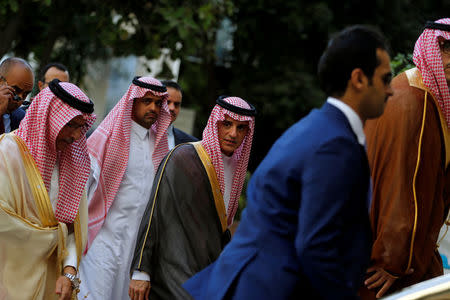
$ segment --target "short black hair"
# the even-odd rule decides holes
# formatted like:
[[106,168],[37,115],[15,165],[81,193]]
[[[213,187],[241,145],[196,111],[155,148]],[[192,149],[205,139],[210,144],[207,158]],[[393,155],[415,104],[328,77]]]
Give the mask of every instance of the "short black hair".
[[0,67],[0,76],[6,77],[11,67],[17,64],[21,64],[25,66],[31,70],[33,72],[31,65],[25,60],[21,58],[17,57],[9,57],[11,58],[7,58],[1,62]]
[[54,67],[60,70],[61,71],[69,73],[68,68],[64,65],[60,63],[56,62],[51,62],[53,63],[49,63],[43,67],[40,73],[39,78],[40,81],[45,82],[45,75],[48,70],[53,67]]
[[377,66],[381,63],[376,54],[376,50],[379,48],[389,52],[389,46],[385,38],[381,32],[375,28],[367,25],[353,25],[337,33],[329,42],[327,48],[322,55],[319,61],[318,68],[318,75],[321,86],[328,95],[335,96],[342,96],[347,88],[347,84],[353,70],[359,68],[363,71],[365,75],[371,79]]
[[180,92],[182,95],[183,93],[182,89],[180,85],[174,81],[168,80],[162,80],[161,82],[164,86],[173,88]]

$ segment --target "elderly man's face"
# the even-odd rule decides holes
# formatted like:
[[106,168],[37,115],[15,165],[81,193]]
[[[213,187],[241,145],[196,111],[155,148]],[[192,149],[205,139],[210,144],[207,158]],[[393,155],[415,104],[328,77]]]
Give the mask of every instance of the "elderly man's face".
[[442,37],[439,37],[438,40],[439,45],[442,59],[445,76],[448,85],[450,86],[450,40],[447,40]]
[[34,76],[31,70],[26,66],[19,63],[12,66],[11,67],[7,74],[3,79],[6,84],[14,89],[16,96],[20,97],[19,101],[14,100],[10,100],[7,108],[7,112],[10,113],[17,109],[23,102],[33,88]]
[[86,125],[86,121],[83,116],[76,116],[63,127],[60,131],[56,139],[56,150],[61,151],[68,147],[71,144],[82,137],[82,131]]

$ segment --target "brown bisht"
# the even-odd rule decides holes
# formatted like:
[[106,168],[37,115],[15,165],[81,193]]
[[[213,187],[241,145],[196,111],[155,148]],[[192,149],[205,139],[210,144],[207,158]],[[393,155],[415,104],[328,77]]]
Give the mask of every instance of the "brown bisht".
[[[399,277],[388,291],[390,293],[405,287],[443,274],[442,264],[437,247],[439,232],[446,218],[450,204],[450,173],[449,169],[450,155],[450,135],[444,118],[434,97],[424,85],[419,71],[415,67],[399,75],[391,82],[395,94],[387,103],[384,114],[378,119],[368,120],[365,127],[368,149],[368,156],[374,185],[371,212],[371,220],[374,233],[374,241],[371,258],[373,266],[381,267],[393,275]],[[374,299],[377,290],[369,291],[364,286],[360,291],[363,300]],[[411,267],[415,271],[411,274],[406,273]]]
[[179,145],[168,154],[161,163],[154,181],[151,195],[139,229],[133,261],[131,267],[131,274],[136,270],[148,273],[151,279],[150,299],[190,299],[189,295],[181,286],[185,281],[217,259],[230,236],[228,230],[224,203],[214,168],[209,157],[199,141],[195,143]]

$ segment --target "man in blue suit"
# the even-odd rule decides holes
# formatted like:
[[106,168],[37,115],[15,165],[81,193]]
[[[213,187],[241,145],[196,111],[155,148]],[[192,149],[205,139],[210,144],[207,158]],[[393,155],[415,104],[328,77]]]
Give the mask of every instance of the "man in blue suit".
[[300,299],[302,294],[309,299],[358,299],[357,293],[370,259],[371,243],[371,230],[369,220],[370,182],[369,167],[366,154],[363,126],[366,119],[375,118],[382,114],[388,97],[393,94],[390,84],[391,76],[390,61],[386,43],[382,35],[370,27],[358,25],[340,31],[329,43],[319,62],[318,73],[322,86],[329,96],[326,103],[318,110],[313,110],[310,114],[287,130],[277,141],[253,175],[248,190],[248,204],[236,233],[217,261],[185,283],[184,288],[196,299]]
[[167,100],[167,104],[171,115],[171,123],[168,129],[168,138],[169,150],[173,149],[177,145],[184,143],[199,141],[196,137],[190,135],[179,129],[174,127],[174,123],[180,111],[182,100],[182,91],[181,87],[178,83],[169,80],[160,81],[166,86],[169,96]]
[[19,127],[20,121],[25,117],[25,111],[20,106],[31,91],[33,87],[34,79],[32,68],[25,60],[15,57],[4,59],[0,65],[0,134],[1,134],[13,131]]

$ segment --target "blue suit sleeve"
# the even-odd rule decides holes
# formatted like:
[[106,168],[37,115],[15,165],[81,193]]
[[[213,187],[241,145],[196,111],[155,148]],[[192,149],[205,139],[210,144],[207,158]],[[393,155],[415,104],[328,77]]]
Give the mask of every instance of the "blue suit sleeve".
[[301,199],[298,220],[298,228],[295,243],[297,253],[302,271],[308,279],[312,287],[325,299],[358,299],[357,292],[370,258],[370,229],[367,205],[367,191],[369,178],[364,169],[365,158],[360,146],[349,140],[340,138],[323,145],[312,155],[312,159],[306,162],[302,175]]

